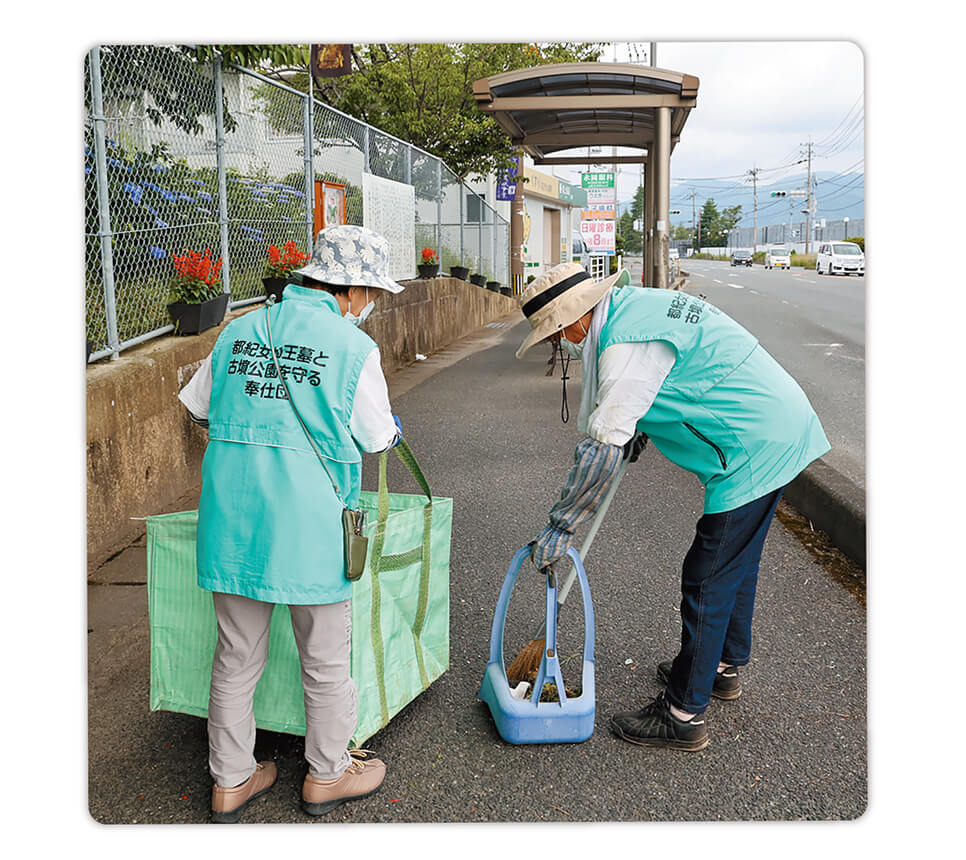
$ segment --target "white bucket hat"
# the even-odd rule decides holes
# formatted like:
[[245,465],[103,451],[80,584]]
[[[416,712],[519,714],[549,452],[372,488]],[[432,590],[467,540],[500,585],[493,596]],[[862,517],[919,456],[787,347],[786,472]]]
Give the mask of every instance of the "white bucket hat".
[[533,346],[553,334],[566,328],[594,308],[607,292],[626,272],[622,270],[598,283],[587,273],[579,263],[564,263],[554,267],[534,281],[519,297],[519,305],[530,324],[532,330],[516,352],[516,357],[521,358]]
[[372,287],[395,293],[403,291],[404,287],[388,277],[389,254],[389,243],[383,236],[367,228],[354,225],[338,225],[322,230],[317,234],[311,258],[307,264],[292,272],[327,284]]

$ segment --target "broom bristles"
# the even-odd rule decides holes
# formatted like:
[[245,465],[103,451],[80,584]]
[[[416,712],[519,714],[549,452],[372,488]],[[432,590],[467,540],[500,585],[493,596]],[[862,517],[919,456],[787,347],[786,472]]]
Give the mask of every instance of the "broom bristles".
[[545,640],[542,638],[529,641],[507,668],[506,673],[508,681],[513,684],[526,680],[532,683],[539,668],[545,645]]

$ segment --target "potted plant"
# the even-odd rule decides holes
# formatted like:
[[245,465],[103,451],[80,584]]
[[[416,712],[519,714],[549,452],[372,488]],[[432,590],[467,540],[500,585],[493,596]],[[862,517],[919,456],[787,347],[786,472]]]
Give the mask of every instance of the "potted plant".
[[468,267],[458,266],[453,266],[450,270],[451,276],[464,281],[468,281],[469,271]]
[[417,267],[421,278],[430,278],[434,277],[438,274],[439,268],[438,259],[434,250],[429,248],[424,248],[421,253],[422,261]]
[[266,266],[267,276],[262,279],[266,292],[266,297],[274,295],[277,302],[281,300],[284,288],[290,281],[291,272],[296,268],[305,264],[309,258],[310,254],[299,252],[295,240],[288,240],[281,250],[274,245],[268,245]]
[[220,270],[222,266],[221,257],[216,261],[211,258],[210,249],[206,249],[204,255],[189,249],[182,255],[172,254],[176,276],[172,284],[167,309],[174,323],[176,334],[197,334],[220,323],[224,318],[230,296],[220,290]]
[[486,279],[484,275],[480,274],[474,274],[470,276],[470,281],[475,285],[485,288],[486,283]]

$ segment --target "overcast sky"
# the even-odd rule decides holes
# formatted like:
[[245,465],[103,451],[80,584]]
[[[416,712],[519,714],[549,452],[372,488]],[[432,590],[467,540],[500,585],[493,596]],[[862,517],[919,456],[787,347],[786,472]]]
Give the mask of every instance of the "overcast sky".
[[[760,167],[759,182],[767,184],[804,170],[805,164],[788,166],[804,154],[809,137],[814,142],[812,171],[863,172],[864,126],[864,58],[860,47],[848,41],[696,41],[656,43],[657,66],[697,76],[700,81],[696,108],[692,111],[671,159],[671,181],[715,178],[741,180],[753,167]],[[608,44],[602,60],[616,60],[648,63],[649,42]],[[639,183],[639,169],[623,165],[620,174],[620,199],[627,199]],[[555,174],[563,178],[566,171],[576,178],[578,171],[557,166]]]

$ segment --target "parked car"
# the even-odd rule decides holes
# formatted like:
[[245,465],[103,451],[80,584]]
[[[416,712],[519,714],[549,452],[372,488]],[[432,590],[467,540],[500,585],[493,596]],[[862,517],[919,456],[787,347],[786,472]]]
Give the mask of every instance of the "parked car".
[[733,252],[730,265],[732,266],[743,265],[750,267],[752,266],[752,256],[751,252],[744,250],[737,250]]
[[789,269],[791,268],[790,250],[780,247],[766,249],[764,265],[767,270],[774,267],[780,268]]
[[580,263],[584,269],[589,275],[591,267],[589,249],[578,231],[572,234],[572,242],[571,261]]
[[835,241],[821,243],[816,256],[816,273],[821,274],[855,274],[864,275],[865,260],[864,253],[858,244],[850,242]]

